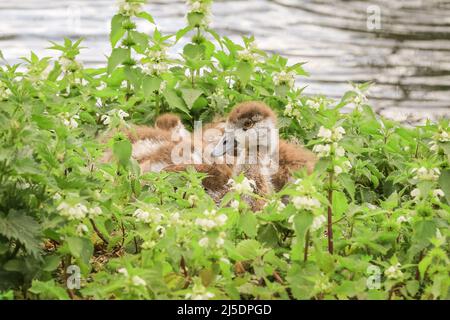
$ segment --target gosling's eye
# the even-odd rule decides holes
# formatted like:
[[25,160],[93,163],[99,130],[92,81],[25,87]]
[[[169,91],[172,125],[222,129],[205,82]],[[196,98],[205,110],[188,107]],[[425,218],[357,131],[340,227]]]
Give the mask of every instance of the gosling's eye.
[[249,121],[245,121],[244,123],[243,130],[245,131],[253,127],[254,123],[253,122],[248,120]]

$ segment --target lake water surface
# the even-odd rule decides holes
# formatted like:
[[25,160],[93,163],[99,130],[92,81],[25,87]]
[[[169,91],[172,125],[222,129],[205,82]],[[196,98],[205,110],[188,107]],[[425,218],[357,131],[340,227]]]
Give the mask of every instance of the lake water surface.
[[[312,75],[308,78],[299,78],[298,85],[307,87],[306,94],[323,94],[336,99],[350,88],[349,81],[372,81],[376,83],[370,94],[370,102],[380,113],[401,119],[407,117],[410,122],[427,117],[450,116],[450,0],[366,1],[340,0],[257,0],[232,1],[215,1],[213,8],[213,27],[236,41],[242,35],[255,34],[259,48],[287,56],[292,63],[307,61],[305,68]],[[18,1],[0,0],[0,49],[10,63],[18,62],[18,57],[28,55],[31,49],[40,56],[52,56],[56,53],[45,49],[49,45],[48,40],[61,41],[65,35],[74,38],[83,37],[86,48],[80,56],[86,66],[103,65],[110,50],[108,42],[109,22],[116,10],[116,0],[24,0]],[[171,0],[150,1],[146,8],[154,17],[163,32],[172,33],[185,25],[185,1]],[[372,29],[366,22],[380,12],[380,28]],[[142,25],[143,31],[152,32],[150,25]]]

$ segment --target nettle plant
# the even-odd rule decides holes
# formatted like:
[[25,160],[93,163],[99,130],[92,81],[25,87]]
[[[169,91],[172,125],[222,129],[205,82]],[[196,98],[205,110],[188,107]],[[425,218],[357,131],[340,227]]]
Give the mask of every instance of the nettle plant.
[[[39,58],[33,53],[20,64],[10,65],[4,60],[0,76],[0,298],[107,299],[449,299],[449,287],[450,131],[448,119],[411,128],[377,116],[367,103],[368,84],[357,84],[338,101],[304,95],[295,83],[298,76],[307,76],[302,64],[291,65],[285,58],[258,50],[253,37],[244,37],[239,44],[210,29],[211,1],[188,0],[187,27],[168,35],[155,28],[151,35],[137,30],[137,21],[154,24],[153,17],[142,9],[143,1],[121,1],[118,14],[112,18],[110,38],[112,50],[105,68],[86,68],[77,60],[82,40],[53,43],[50,49],[60,52],[59,59]],[[320,159],[312,175],[295,172],[295,181],[267,199],[263,211],[253,213],[244,199],[255,196],[252,181],[243,176],[235,177],[230,191],[218,206],[209,197],[200,184],[204,175],[191,170],[180,173],[141,173],[138,164],[131,157],[131,143],[117,132],[107,143],[99,142],[99,136],[133,124],[152,124],[156,116],[167,111],[178,113],[189,128],[196,119],[206,121],[225,114],[237,103],[246,100],[262,100],[278,112],[280,136],[304,144],[315,152]],[[100,161],[104,151],[111,148],[115,159],[106,165]],[[354,111],[343,113],[344,106]]]

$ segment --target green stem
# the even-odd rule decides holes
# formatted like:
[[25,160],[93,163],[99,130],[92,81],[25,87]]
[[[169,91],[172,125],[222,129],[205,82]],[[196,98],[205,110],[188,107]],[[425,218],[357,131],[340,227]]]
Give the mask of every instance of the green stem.
[[328,250],[331,255],[334,251],[333,236],[332,223],[333,225],[332,218],[332,209],[333,199],[332,201],[333,193],[333,185],[334,173],[330,172],[329,176],[328,197],[329,204],[328,207],[328,222],[327,226],[328,246]]
[[310,231],[308,228],[308,230],[305,237],[305,241],[304,256],[304,262],[307,262],[308,257],[308,253],[310,238]]

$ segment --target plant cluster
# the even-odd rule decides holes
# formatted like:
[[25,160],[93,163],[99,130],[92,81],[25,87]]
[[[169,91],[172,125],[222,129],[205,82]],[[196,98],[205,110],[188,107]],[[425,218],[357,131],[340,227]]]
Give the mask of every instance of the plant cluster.
[[[368,84],[357,84],[338,101],[304,95],[295,83],[299,76],[307,76],[302,64],[291,65],[282,56],[268,54],[258,49],[252,37],[244,37],[239,44],[210,29],[211,0],[188,0],[187,27],[168,35],[155,28],[151,35],[138,31],[136,22],[142,19],[154,25],[153,17],[143,10],[143,0],[121,0],[118,13],[112,18],[110,38],[112,51],[104,68],[87,68],[77,60],[82,40],[51,44],[51,49],[61,52],[58,59],[40,58],[33,53],[20,64],[0,67],[0,298],[99,299],[449,299],[450,129],[448,119],[411,128],[377,116],[367,103]],[[253,213],[243,199],[254,196],[252,182],[242,176],[236,177],[231,190],[217,206],[201,187],[202,174],[190,170],[180,173],[140,173],[138,164],[131,157],[131,144],[122,135],[116,134],[105,144],[99,143],[98,135],[133,124],[151,124],[157,115],[168,111],[178,113],[189,128],[195,120],[210,121],[215,115],[225,115],[236,103],[248,100],[262,100],[278,113],[280,133],[284,138],[304,144],[321,158],[313,174],[295,173],[296,181],[268,198],[262,211]],[[100,161],[104,150],[113,149],[114,161],[105,164]],[[180,42],[185,44],[177,56],[172,48]],[[352,112],[343,114],[342,107],[352,107]]]

